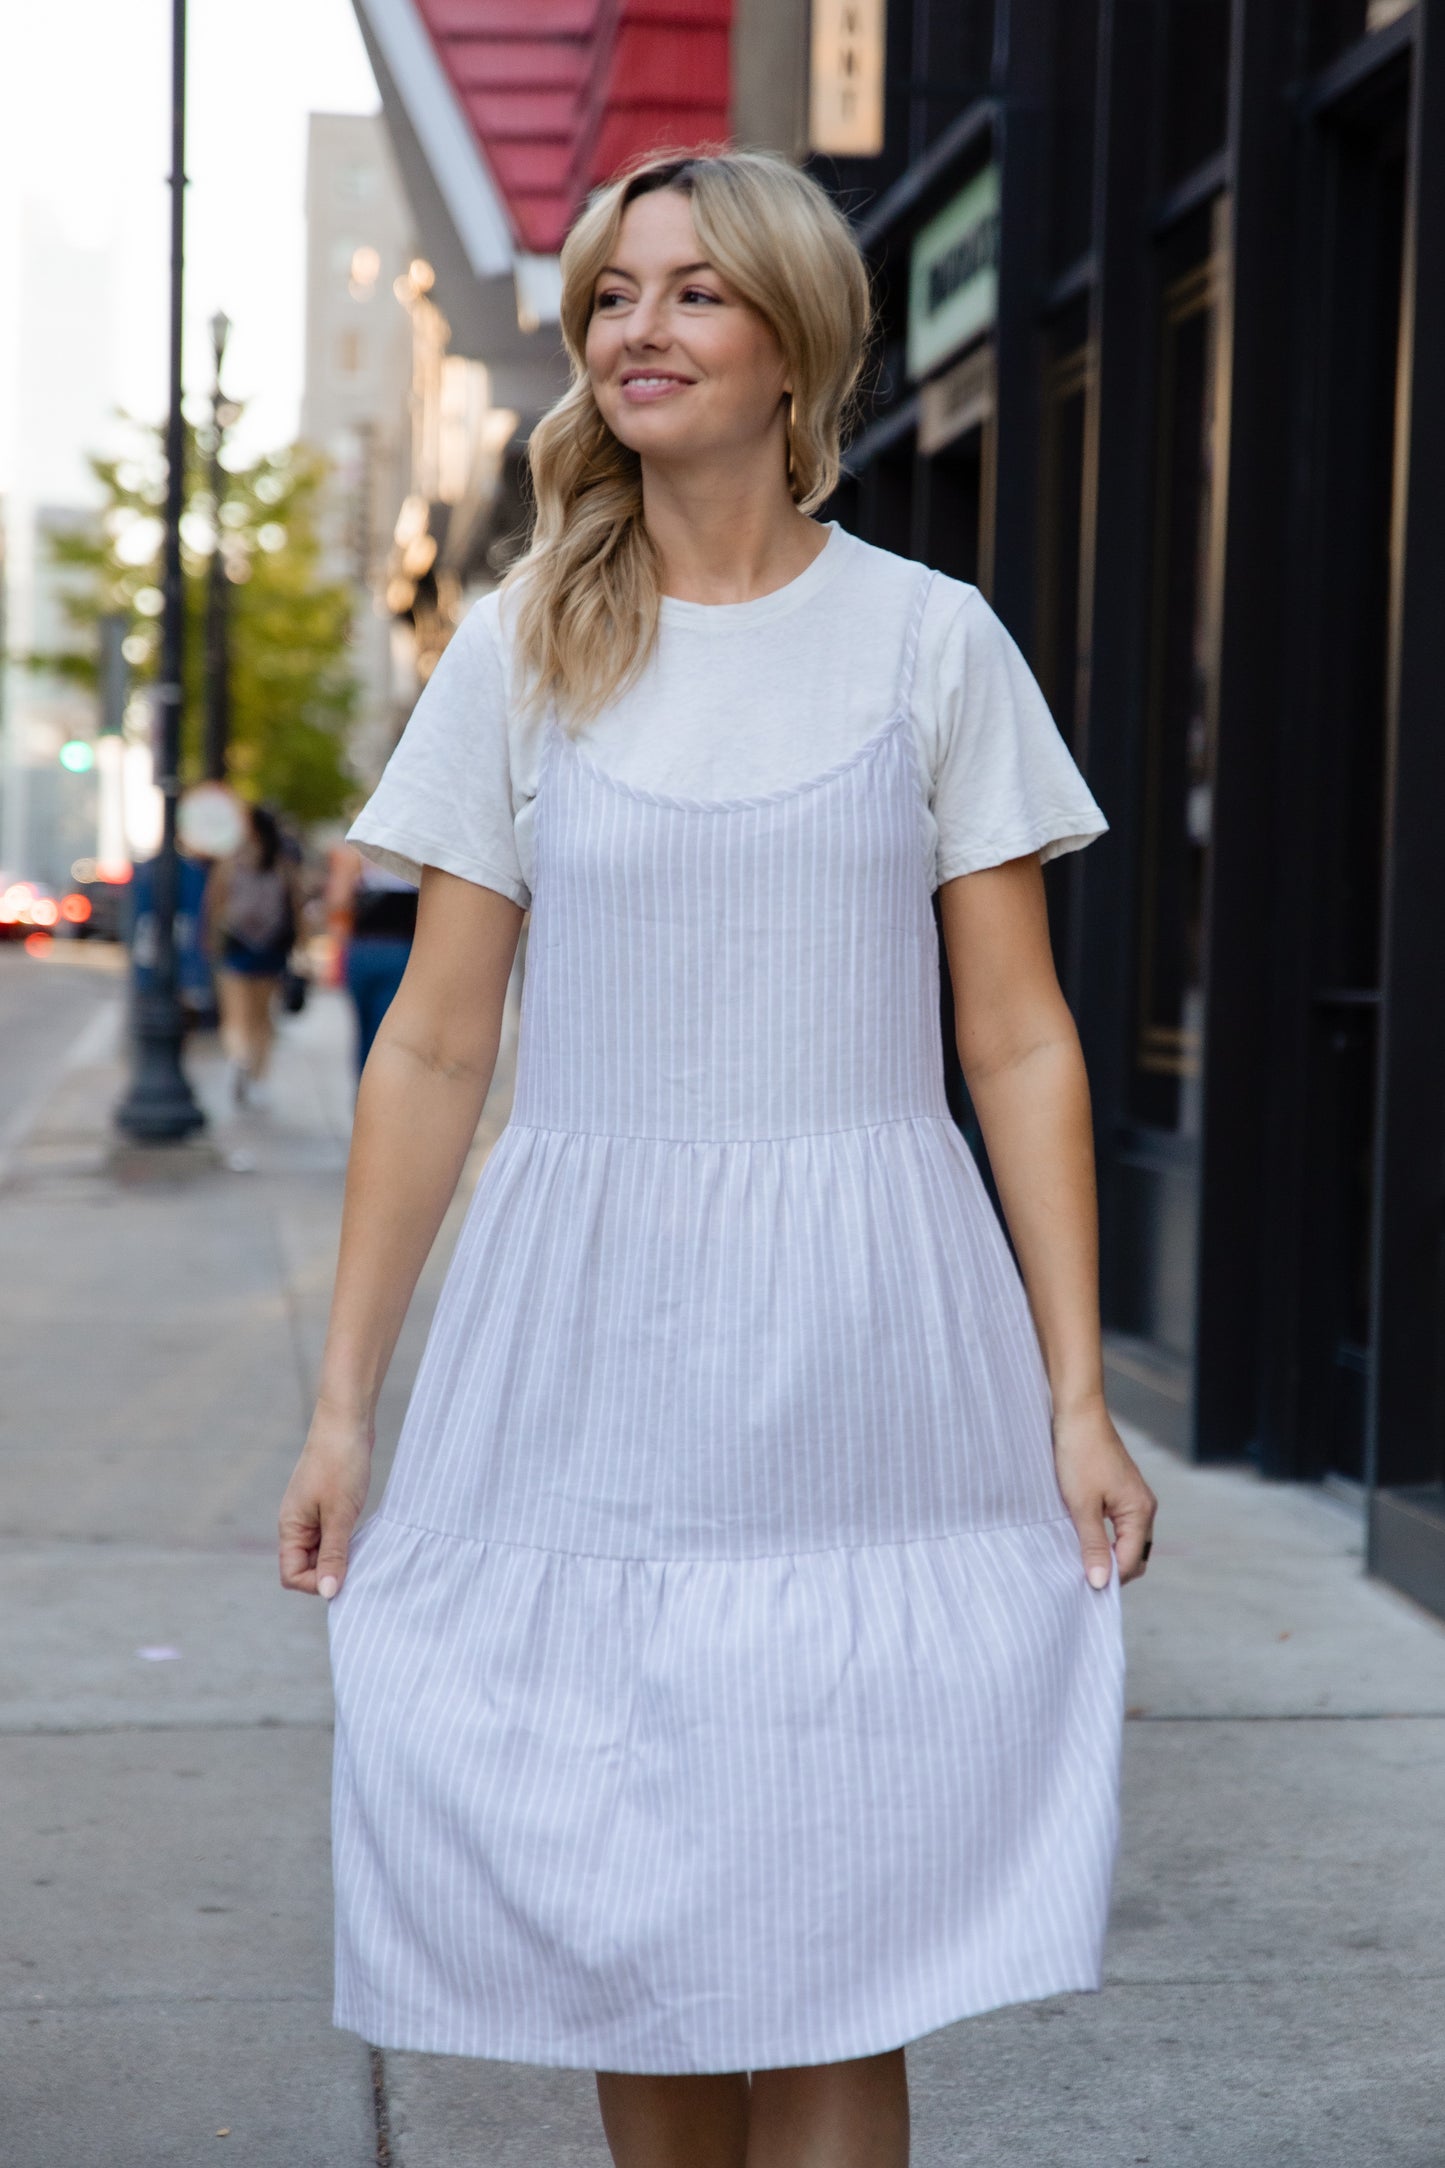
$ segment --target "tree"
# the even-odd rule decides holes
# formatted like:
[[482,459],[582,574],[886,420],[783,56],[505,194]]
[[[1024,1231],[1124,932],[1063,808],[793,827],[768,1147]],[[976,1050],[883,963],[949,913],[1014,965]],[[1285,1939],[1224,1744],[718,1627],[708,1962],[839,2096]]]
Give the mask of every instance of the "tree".
[[[347,586],[323,579],[317,503],[329,470],[319,454],[299,445],[227,469],[219,522],[220,546],[232,589],[230,601],[231,779],[243,796],[272,803],[302,822],[336,817],[355,794],[357,784],[345,765],[345,734],[356,704],[356,687],[349,661],[352,600]],[[78,639],[73,652],[30,659],[36,666],[93,685],[98,673],[98,619],[118,611],[130,621],[124,650],[139,685],[155,679],[160,647],[162,510],[166,490],[162,430],[132,423],[137,439],[131,455],[89,460],[104,499],[92,531],[52,538],[52,561],[67,572],[65,610]],[[205,586],[217,530],[202,436],[188,424],[182,549],[186,604],[185,698],[181,777],[188,782],[201,775]]]

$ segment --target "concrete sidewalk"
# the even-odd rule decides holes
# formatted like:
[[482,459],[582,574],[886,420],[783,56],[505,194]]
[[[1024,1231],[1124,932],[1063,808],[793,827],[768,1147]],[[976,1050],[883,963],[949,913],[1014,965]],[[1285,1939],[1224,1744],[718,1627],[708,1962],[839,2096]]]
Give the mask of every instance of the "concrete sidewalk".
[[[171,1155],[111,1154],[108,1121],[120,1081],[111,1043],[91,1029],[10,1164],[0,1203],[7,1282],[0,1451],[0,1852],[8,1900],[0,1951],[0,2159],[7,2168],[184,2168],[214,2158],[287,2168],[606,2168],[590,2075],[368,2052],[329,2026],[329,1695],[321,1608],[278,1590],[271,1551],[276,1506],[304,1430],[330,1286],[350,1102],[346,1014],[335,995],[285,1025],[272,1111],[239,1119],[226,1108],[219,1060],[198,1048],[191,1070],[214,1115],[207,1146]],[[1441,2168],[1445,1948],[1445,1632],[1402,1599],[1361,1577],[1359,1528],[1341,1506],[1239,1474],[1191,1471],[1138,1443],[1164,1509],[1151,1577],[1127,1597],[1131,1658],[1125,1824],[1106,1992],[988,2015],[913,2046],[916,2168],[1085,2168],[1151,2162],[1158,2168]],[[461,1209],[510,1098],[510,1058],[504,1060],[460,1194],[408,1322],[382,1413],[381,1476]]]
[[[351,1106],[349,1015],[340,996],[323,993],[283,1026],[270,1111],[236,1116],[215,1042],[199,1042],[187,1065],[212,1118],[203,1140],[168,1152],[117,1149],[109,1117],[121,1090],[117,1001],[80,1036],[26,1138],[13,1143],[0,1192],[0,1240],[7,1260],[0,1440],[0,1862],[7,1898],[0,1947],[0,2163],[9,2168],[182,2168],[218,2155],[257,2168],[371,2168],[378,2156],[372,2063],[363,2044],[330,2028],[330,1910],[327,1814],[331,1713],[322,1607],[279,1590],[274,1563],[275,1510],[305,1431],[330,1289]],[[380,1420],[392,1440],[460,1210],[510,1098],[510,1039],[459,1197],[408,1324]]]

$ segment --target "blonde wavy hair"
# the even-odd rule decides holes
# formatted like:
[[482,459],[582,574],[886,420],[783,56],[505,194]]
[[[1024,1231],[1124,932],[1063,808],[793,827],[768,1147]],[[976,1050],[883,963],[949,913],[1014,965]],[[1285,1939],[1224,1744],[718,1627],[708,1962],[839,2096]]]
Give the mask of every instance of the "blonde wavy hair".
[[642,670],[656,639],[660,594],[660,562],[644,522],[640,459],[607,428],[595,401],[584,358],[596,280],[612,256],[624,212],[639,196],[665,187],[687,195],[700,244],[720,275],[772,325],[790,373],[788,480],[794,502],[806,514],[824,502],[837,484],[843,440],[871,333],[872,311],[867,270],[847,222],[817,183],[781,158],[753,150],[651,156],[599,191],[576,220],[561,251],[561,327],[573,374],[569,389],[532,430],[528,455],[536,515],[530,545],[502,583],[517,590],[515,649],[524,704],[534,711],[553,701],[566,728],[593,716]]

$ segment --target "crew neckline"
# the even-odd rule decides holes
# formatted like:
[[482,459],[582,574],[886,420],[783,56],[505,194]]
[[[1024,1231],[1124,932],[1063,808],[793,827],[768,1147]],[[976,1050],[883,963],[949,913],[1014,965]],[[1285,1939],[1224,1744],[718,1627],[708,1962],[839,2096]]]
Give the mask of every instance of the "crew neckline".
[[834,579],[846,556],[849,537],[836,520],[823,522],[828,537],[823,547],[801,573],[781,586],[761,596],[735,603],[708,604],[666,595],[661,596],[659,619],[661,625],[720,633],[756,626],[759,622],[790,613],[809,601]]

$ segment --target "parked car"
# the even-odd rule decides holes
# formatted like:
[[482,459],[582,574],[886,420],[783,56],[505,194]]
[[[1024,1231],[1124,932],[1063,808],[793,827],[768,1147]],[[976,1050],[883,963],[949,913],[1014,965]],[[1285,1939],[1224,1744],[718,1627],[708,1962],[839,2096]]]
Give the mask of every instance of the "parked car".
[[128,872],[124,879],[94,879],[76,882],[71,895],[62,900],[62,913],[67,903],[71,905],[70,919],[71,929],[75,936],[121,942],[126,939],[131,913],[131,877]]
[[53,933],[61,922],[61,901],[45,884],[0,873],[0,939],[23,940],[37,931]]
[[0,872],[0,940],[24,940],[37,933],[61,938],[122,940],[126,937],[130,881],[78,881],[72,889],[58,893],[45,884]]

